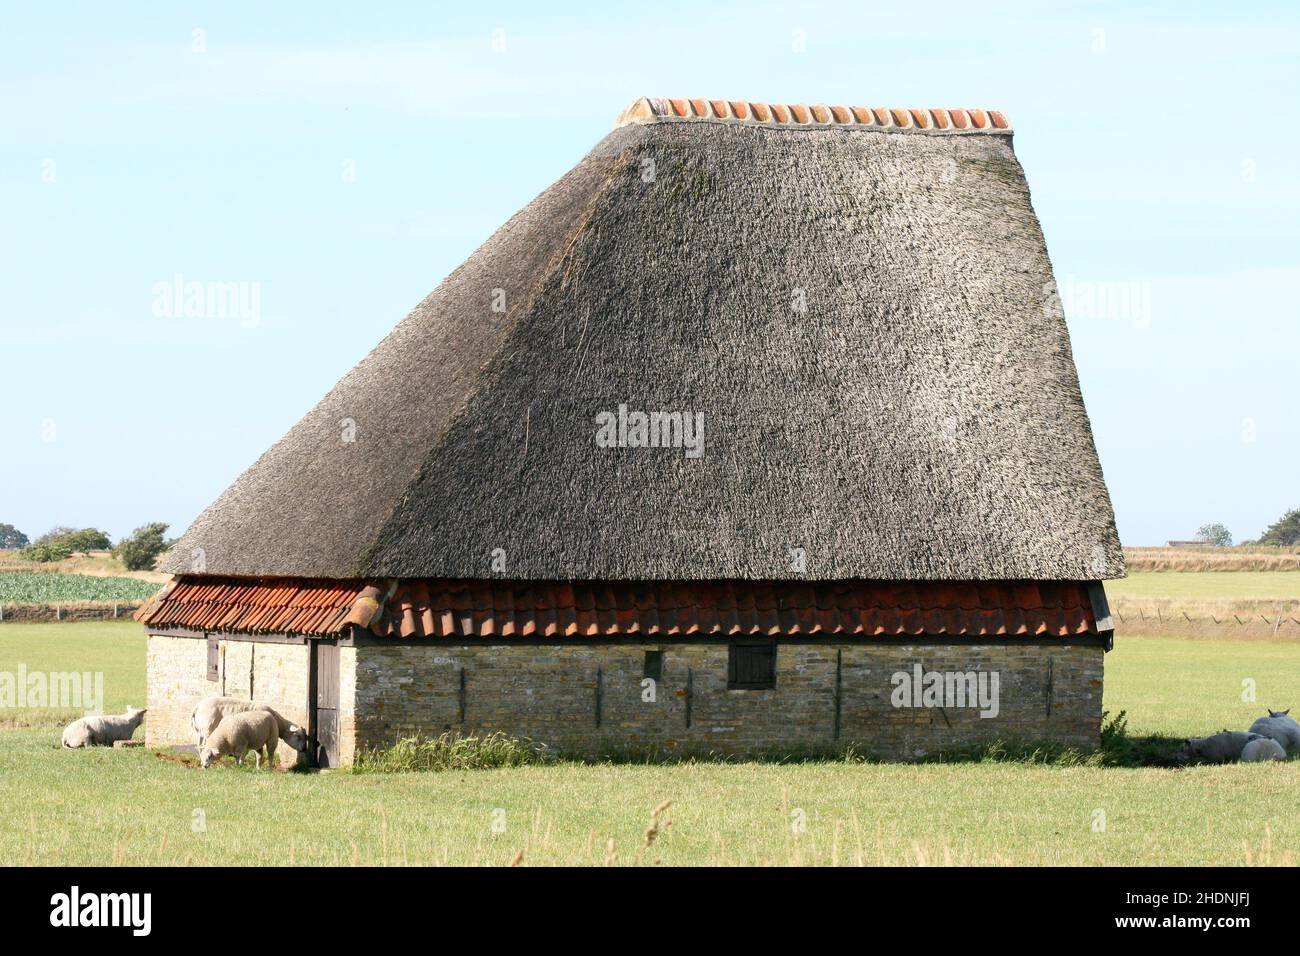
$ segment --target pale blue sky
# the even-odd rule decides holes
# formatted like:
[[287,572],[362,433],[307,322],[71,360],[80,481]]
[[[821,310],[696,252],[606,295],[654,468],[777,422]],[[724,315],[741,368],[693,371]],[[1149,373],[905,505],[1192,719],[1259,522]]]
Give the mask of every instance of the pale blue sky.
[[[168,520],[177,534],[502,221],[573,165],[610,129],[617,113],[639,94],[897,106],[978,106],[1006,111],[1062,287],[1083,389],[1124,542],[1143,545],[1191,535],[1203,521],[1223,520],[1240,540],[1300,503],[1297,288],[1300,283],[1300,140],[1293,101],[1300,81],[1300,18],[1293,4],[1086,3],[1042,4],[596,4],[563,12],[539,3],[410,4],[50,4],[7,5],[0,34],[0,322],[6,384],[0,517],[34,536],[55,524],[100,526],[116,537],[149,520]],[[251,329],[235,319],[157,318],[153,286],[178,274],[190,280],[259,283],[261,320]],[[1097,316],[1087,298],[1096,283],[1137,283],[1136,310]]]

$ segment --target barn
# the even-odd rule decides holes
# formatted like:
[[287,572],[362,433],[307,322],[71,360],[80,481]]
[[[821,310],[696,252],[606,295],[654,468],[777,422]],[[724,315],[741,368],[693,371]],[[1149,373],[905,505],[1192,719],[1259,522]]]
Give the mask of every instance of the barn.
[[316,762],[332,767],[409,734],[505,732],[580,755],[631,749],[749,753],[854,747],[887,759],[910,759],[996,739],[1098,744],[1104,656],[1113,634],[1102,581],[1123,575],[1123,558],[1043,237],[1005,117],[988,110],[905,110],[638,98],[583,161],[504,224],[195,521],[162,566],[174,579],[136,615],[148,632],[148,744],[188,742],[193,701],[211,692],[263,700],[309,728]]

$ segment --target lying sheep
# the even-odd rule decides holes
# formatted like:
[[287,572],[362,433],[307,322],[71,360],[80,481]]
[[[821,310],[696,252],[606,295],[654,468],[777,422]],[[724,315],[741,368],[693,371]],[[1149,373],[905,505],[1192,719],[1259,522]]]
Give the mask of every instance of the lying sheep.
[[251,710],[226,715],[207,738],[205,745],[199,752],[201,766],[206,769],[223,756],[233,755],[241,765],[246,752],[253,751],[256,756],[256,765],[259,770],[262,760],[262,751],[265,750],[269,768],[279,739],[279,725],[275,715],[267,710]]
[[1250,731],[1272,739],[1282,745],[1287,754],[1291,754],[1300,751],[1300,725],[1289,715],[1289,709],[1284,711],[1269,711],[1269,716],[1259,718],[1250,726]]
[[206,739],[227,715],[252,711],[263,711],[271,714],[277,722],[279,738],[283,740],[296,751],[303,752],[307,749],[307,733],[300,727],[287,720],[266,704],[229,697],[212,696],[201,699],[192,713],[191,721],[197,736],[197,749],[203,749]]
[[1288,758],[1286,751],[1278,741],[1266,736],[1262,736],[1248,742],[1243,749],[1240,758],[1241,762],[1260,762],[1270,760],[1284,761]]
[[128,704],[125,715],[87,716],[74,721],[65,728],[62,737],[62,746],[66,748],[76,748],[94,746],[110,746],[117,741],[131,740],[135,730],[141,723],[146,713],[146,709],[136,709]]
[[1208,737],[1187,739],[1182,750],[1178,753],[1177,758],[1180,762],[1225,763],[1234,762],[1240,759],[1244,747],[1253,740],[1260,739],[1261,735],[1249,732],[1231,731],[1224,731]]

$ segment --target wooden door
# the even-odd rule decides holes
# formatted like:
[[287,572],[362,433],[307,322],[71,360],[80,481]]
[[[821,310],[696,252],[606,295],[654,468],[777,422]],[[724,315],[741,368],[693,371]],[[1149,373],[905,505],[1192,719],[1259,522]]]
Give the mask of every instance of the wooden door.
[[310,753],[316,766],[323,768],[337,767],[339,763],[339,650],[336,642],[318,640],[312,642],[312,652],[310,678],[311,710],[309,723]]

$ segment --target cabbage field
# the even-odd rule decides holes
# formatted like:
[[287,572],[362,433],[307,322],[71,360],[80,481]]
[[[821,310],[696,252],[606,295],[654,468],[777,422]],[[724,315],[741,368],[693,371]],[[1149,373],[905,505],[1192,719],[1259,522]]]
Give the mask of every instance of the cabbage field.
[[87,602],[141,602],[158,590],[159,585],[148,581],[122,577],[83,575],[53,572],[0,572],[0,605],[40,605]]

